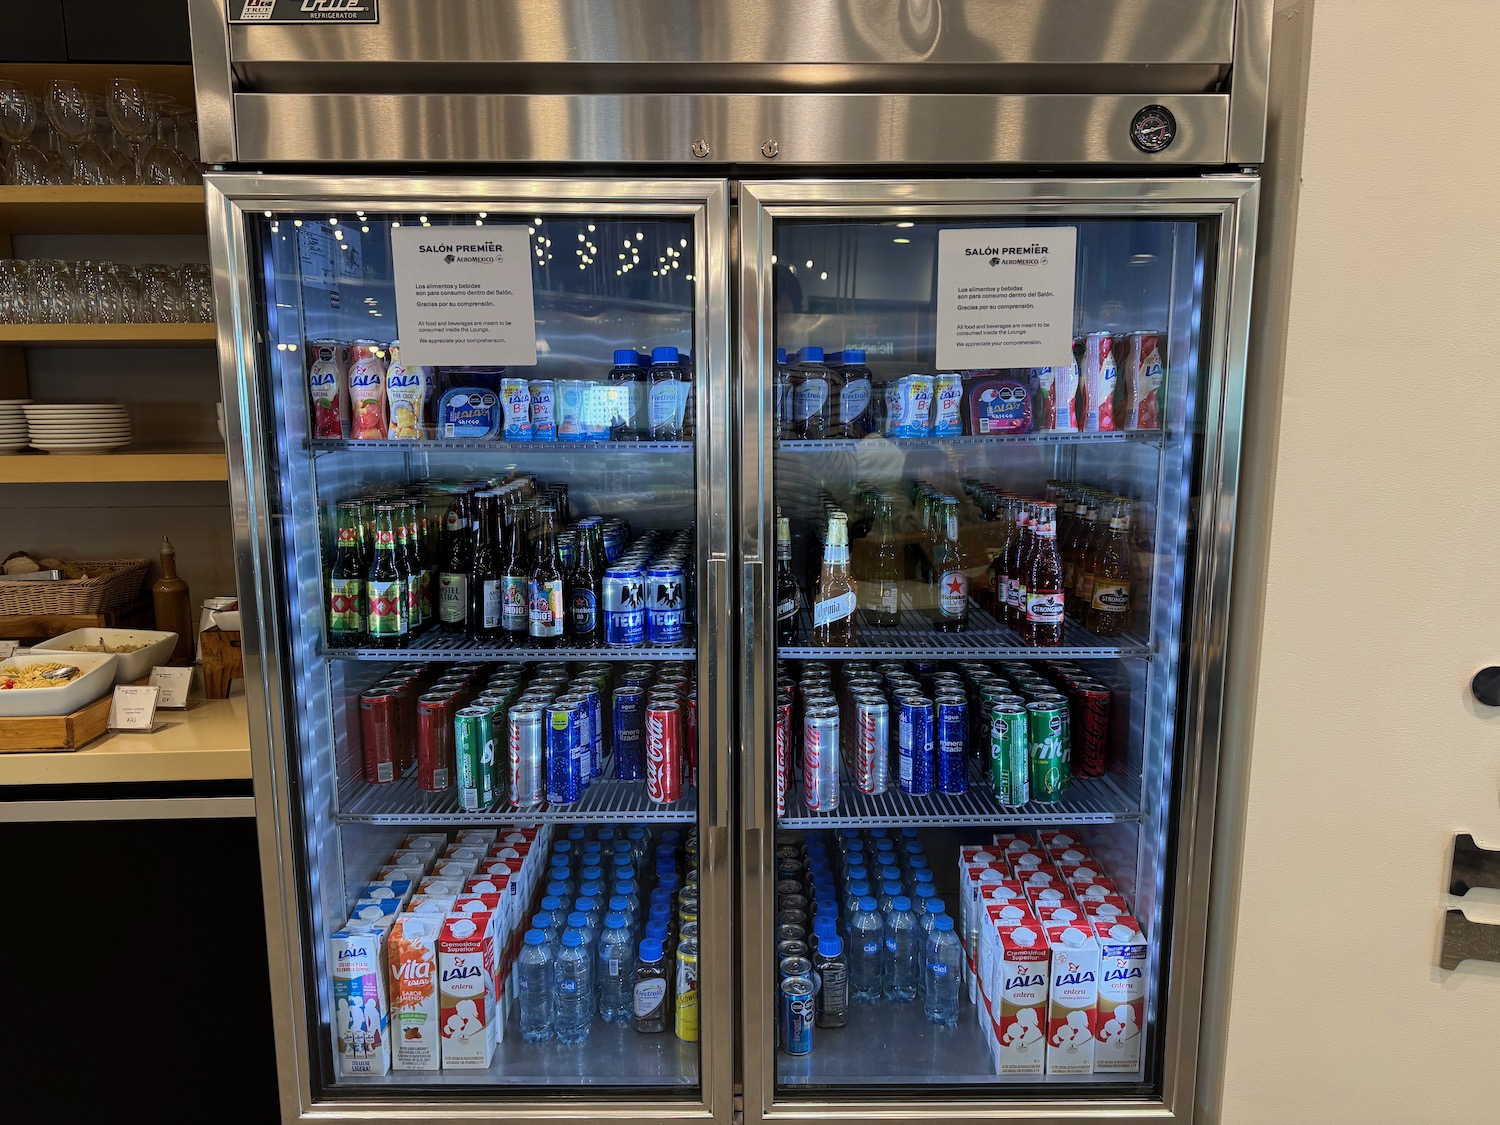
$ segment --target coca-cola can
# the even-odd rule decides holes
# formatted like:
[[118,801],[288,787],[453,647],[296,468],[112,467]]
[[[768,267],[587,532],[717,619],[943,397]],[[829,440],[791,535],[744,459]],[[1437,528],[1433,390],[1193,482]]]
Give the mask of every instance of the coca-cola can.
[[883,696],[873,692],[857,694],[854,703],[854,714],[856,730],[855,759],[855,782],[860,792],[868,794],[886,793],[890,785],[890,759],[889,748],[890,706]]
[[546,743],[547,711],[542,707],[533,705],[516,705],[508,711],[509,739],[508,749],[511,805],[518,808],[533,808],[544,803],[547,796]]
[[646,712],[646,786],[648,799],[657,803],[673,803],[682,798],[683,751],[682,707],[674,701],[648,701]]
[[1100,777],[1107,770],[1112,692],[1104,685],[1093,681],[1079,680],[1073,684],[1070,691],[1072,708],[1071,720],[1073,744],[1072,771],[1075,777]]
[[698,711],[696,690],[690,690],[686,699],[685,744],[685,755],[687,767],[688,785],[696,790],[698,786]]
[[417,703],[417,750],[418,788],[423,791],[440,792],[451,787],[454,758],[453,716],[456,710],[456,698],[451,692],[431,692],[419,697]]
[[378,784],[394,782],[399,775],[397,742],[399,727],[399,702],[393,690],[382,687],[371,687],[360,694],[359,705],[365,781]]
[[789,693],[778,693],[776,700],[775,741],[775,809],[778,818],[786,814],[786,797],[791,765],[792,702]]
[[804,802],[811,811],[835,811],[839,806],[839,714],[837,706],[822,705],[808,708],[803,720],[803,785]]

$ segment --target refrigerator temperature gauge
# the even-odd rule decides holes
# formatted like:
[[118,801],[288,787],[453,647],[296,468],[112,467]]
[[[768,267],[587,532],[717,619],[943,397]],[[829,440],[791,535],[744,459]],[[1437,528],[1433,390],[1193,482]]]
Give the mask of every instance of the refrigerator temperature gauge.
[[1131,122],[1131,138],[1136,147],[1145,152],[1158,153],[1164,150],[1177,138],[1177,123],[1172,112],[1162,105],[1151,105],[1139,110]]

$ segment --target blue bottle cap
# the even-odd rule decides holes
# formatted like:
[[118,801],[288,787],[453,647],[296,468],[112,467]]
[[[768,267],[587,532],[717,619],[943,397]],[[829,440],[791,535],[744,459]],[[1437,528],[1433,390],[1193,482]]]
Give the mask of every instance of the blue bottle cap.
[[778,363],[785,364],[787,357],[787,352],[785,348],[777,348],[776,355],[776,359]]
[[819,935],[818,950],[820,955],[826,957],[836,957],[842,953],[843,943],[837,933],[833,932],[826,935]]
[[629,901],[627,896],[623,894],[615,894],[609,898],[608,907],[611,912],[628,912],[629,908]]
[[905,895],[897,895],[893,897],[892,904],[893,909],[897,911],[909,911],[911,908],[911,902],[909,897]]
[[627,897],[636,891],[635,883],[633,879],[619,879],[613,885],[613,894],[623,897]]
[[942,914],[935,917],[934,927],[937,931],[944,932],[948,932],[954,930],[954,920],[950,915]]
[[626,914],[622,911],[613,911],[606,916],[605,921],[606,927],[612,929],[618,929],[623,928],[626,924]]
[[576,930],[570,929],[564,932],[562,939],[562,945],[569,947],[577,947],[583,945],[583,936]]
[[597,905],[597,901],[595,897],[591,895],[584,895],[575,900],[574,904],[578,912],[587,912],[596,909]]
[[669,919],[671,914],[671,908],[669,904],[659,902],[652,905],[649,912],[649,919],[653,921]]
[[568,841],[584,840],[586,836],[585,830],[579,826],[574,826],[568,830]]
[[540,911],[532,917],[532,926],[543,929],[549,928],[553,923],[553,917],[550,911]]
[[639,954],[642,962],[655,962],[661,960],[663,953],[662,941],[653,937],[648,937],[640,941]]
[[946,909],[944,902],[940,899],[936,898],[932,898],[926,904],[927,913],[931,915],[945,915]]
[[567,921],[568,926],[575,929],[579,929],[588,925],[588,918],[583,912],[576,910],[568,914]]
[[675,851],[673,844],[668,842],[659,843],[655,850],[655,854],[659,857],[663,856],[672,857]]
[[837,923],[836,918],[826,917],[820,917],[815,920],[814,927],[814,934],[821,940],[827,936],[837,932]]
[[665,940],[667,933],[667,924],[663,921],[658,920],[648,923],[645,931],[648,937],[654,939],[659,943]]
[[[907,839],[914,840],[918,838],[918,829],[909,827],[901,829],[901,835]],[[860,358],[863,359],[863,352],[859,352]]]
[[877,902],[875,898],[868,896],[864,896],[859,901],[859,907],[861,911],[874,911],[877,907]]
[[913,872],[913,878],[916,883],[929,883],[933,882],[933,872],[929,869],[921,869]]
[[651,358],[652,364],[668,364],[675,365],[679,359],[679,350],[674,347],[656,347],[652,349]]
[[921,899],[931,899],[935,897],[936,893],[935,887],[927,883],[917,883],[915,890],[916,896]]
[[525,944],[530,945],[541,945],[546,943],[547,939],[547,935],[543,930],[533,928],[526,933],[524,940]]
[[847,874],[847,878],[852,882],[863,880],[867,878],[867,869],[862,865],[855,864],[849,867]]
[[801,358],[803,362],[814,362],[821,363],[824,358],[824,348],[813,346],[805,346],[801,352]]
[[632,349],[618,349],[614,351],[613,362],[615,366],[635,366],[637,362],[637,353]]
[[870,889],[868,883],[863,880],[851,881],[850,892],[857,898],[862,898],[867,896]]
[[554,912],[560,910],[561,904],[561,900],[558,896],[551,894],[547,894],[541,901],[540,905],[543,911]]
[[570,845],[566,840],[561,840],[554,843],[552,847],[552,852],[567,855],[570,851]]
[[852,348],[845,348],[842,353],[842,361],[844,364],[865,363],[866,353],[864,349]]
[[899,895],[902,889],[901,882],[894,880],[885,880],[882,885],[882,894],[888,894],[894,896]]
[[883,880],[895,880],[899,881],[901,877],[901,871],[898,865],[887,864],[882,867],[881,875]]
[[579,890],[580,896],[591,897],[598,897],[600,889],[600,884],[594,880],[590,880],[581,884]]
[[559,881],[554,881],[549,883],[546,889],[548,895],[561,897],[566,894],[567,888],[565,884]]
[[878,827],[870,830],[870,835],[878,841],[887,838],[888,834],[888,829]]

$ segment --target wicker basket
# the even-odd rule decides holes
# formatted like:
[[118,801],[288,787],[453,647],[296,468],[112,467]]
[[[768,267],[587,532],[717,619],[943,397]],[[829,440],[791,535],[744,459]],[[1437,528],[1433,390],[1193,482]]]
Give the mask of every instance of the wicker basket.
[[150,559],[76,560],[74,564],[91,571],[104,571],[98,577],[50,582],[28,581],[7,581],[0,575],[0,615],[21,616],[77,615],[97,613],[126,604],[138,596],[150,566]]

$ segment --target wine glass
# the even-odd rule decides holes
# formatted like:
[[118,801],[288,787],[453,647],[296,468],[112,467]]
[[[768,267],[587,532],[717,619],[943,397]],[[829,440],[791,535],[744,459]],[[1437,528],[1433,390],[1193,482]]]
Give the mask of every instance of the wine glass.
[[161,95],[150,95],[157,115],[156,137],[146,152],[141,165],[140,182],[144,184],[179,185],[193,182],[183,159],[174,146],[168,139],[167,128],[173,121],[178,108],[172,98]]
[[45,155],[29,142],[38,120],[37,102],[28,91],[13,83],[0,81],[0,135],[9,145],[2,170],[4,179],[11,184],[24,185],[41,185],[49,182],[47,161]]
[[107,105],[109,118],[115,129],[127,144],[136,181],[140,179],[145,140],[153,134],[157,121],[156,110],[149,93],[138,82],[116,78],[112,83]]
[[69,167],[75,184],[109,184],[114,182],[114,167],[93,136],[97,120],[97,99],[72,82],[54,81],[49,85],[46,103],[47,117],[70,146]]

